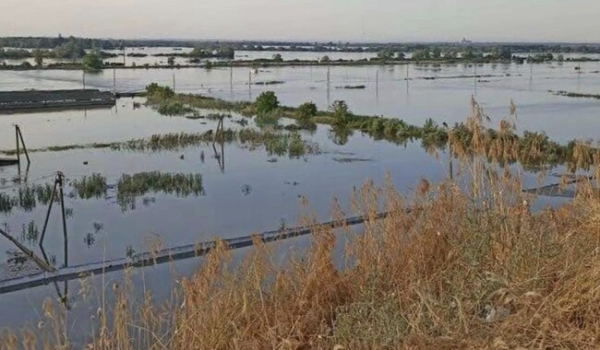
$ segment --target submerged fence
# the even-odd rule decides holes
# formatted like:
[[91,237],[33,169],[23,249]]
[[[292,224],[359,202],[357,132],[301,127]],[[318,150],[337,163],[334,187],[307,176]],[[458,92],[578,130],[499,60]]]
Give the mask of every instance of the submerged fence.
[[[204,256],[216,247],[217,241],[206,242],[165,249],[153,252],[148,252],[135,255],[130,258],[125,258],[85,264],[77,266],[61,268],[53,272],[42,271],[23,276],[0,281],[0,294],[4,294],[17,291],[58,282],[73,280],[93,275],[113,272],[123,270],[127,268],[137,268],[149,266],[153,266],[175,261]],[[259,239],[264,243],[269,243],[307,235],[319,229],[332,229],[359,225],[366,222],[380,220],[390,216],[390,211],[373,215],[364,215],[312,225],[266,232],[259,234],[221,240],[229,249],[237,249],[252,246],[255,238]]]
[[64,108],[94,106],[112,106],[116,104],[115,94],[108,92],[93,89],[80,90],[49,90],[45,91],[41,90],[21,91],[10,91],[0,92],[0,111],[26,110],[30,109],[53,108]]

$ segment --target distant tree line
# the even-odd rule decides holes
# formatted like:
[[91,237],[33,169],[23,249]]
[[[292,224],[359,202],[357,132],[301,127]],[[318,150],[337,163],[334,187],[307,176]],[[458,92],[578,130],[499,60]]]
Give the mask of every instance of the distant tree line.
[[[239,41],[210,41],[188,40],[141,40],[101,39],[66,37],[60,35],[56,37],[8,37],[0,38],[0,47],[21,49],[23,48],[52,50],[59,48],[63,55],[67,56],[79,53],[83,50],[114,50],[126,47],[175,47],[200,48],[208,52],[224,47],[235,50],[263,51],[267,50],[282,51],[337,52],[372,52],[376,53],[386,50],[393,52],[414,52],[434,47],[439,48],[440,52],[464,51],[465,45],[461,43],[437,43],[433,44],[415,43],[360,43],[338,42],[321,43],[315,42],[295,42]],[[472,48],[473,52],[485,54],[506,49],[513,53],[528,53],[533,52],[544,53],[548,52],[557,53],[600,53],[600,44],[571,44],[519,43],[471,43],[467,46]]]

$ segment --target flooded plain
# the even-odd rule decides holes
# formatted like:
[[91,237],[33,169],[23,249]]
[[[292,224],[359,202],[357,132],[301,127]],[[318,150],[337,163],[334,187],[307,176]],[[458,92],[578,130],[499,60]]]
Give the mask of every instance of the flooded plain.
[[[341,145],[327,126],[319,126],[314,132],[300,131],[300,137],[311,149],[301,154],[275,151],[265,145],[253,145],[236,140],[213,146],[212,142],[199,142],[181,147],[153,150],[122,149],[106,147],[75,149],[60,146],[119,143],[173,133],[204,133],[217,128],[218,120],[163,116],[144,104],[144,99],[119,99],[114,108],[0,115],[0,151],[15,149],[13,124],[20,124],[28,148],[32,150],[30,167],[0,167],[0,226],[36,252],[49,202],[47,192],[58,170],[65,174],[65,198],[68,232],[69,266],[127,257],[159,246],[166,248],[221,238],[230,238],[296,225],[302,213],[310,212],[323,222],[331,218],[331,204],[335,197],[349,215],[351,193],[369,178],[381,186],[388,171],[399,192],[409,195],[423,176],[435,183],[449,175],[449,159],[443,150],[431,155],[418,141],[400,145],[375,140],[356,131]],[[481,103],[493,126],[507,115],[511,99],[518,108],[518,130],[542,131],[562,143],[572,139],[599,139],[600,100],[557,96],[548,91],[564,91],[600,95],[599,63],[553,63],[534,65],[500,64],[470,65],[412,65],[349,67],[220,68],[216,69],[107,70],[85,76],[86,87],[127,92],[140,91],[153,82],[174,87],[177,92],[200,94],[231,100],[254,100],[262,91],[274,90],[283,105],[295,106],[311,100],[322,110],[336,100],[346,100],[352,112],[403,119],[410,124],[422,125],[427,118],[449,124],[466,120],[472,95]],[[55,286],[51,285],[0,295],[0,313],[12,316],[0,318],[0,328],[37,322],[44,298],[57,298]],[[0,90],[81,88],[84,79],[81,71],[0,71]],[[166,299],[178,276],[189,276],[202,259],[195,259],[139,270],[133,278],[155,292],[157,300]],[[61,213],[54,204],[44,247],[51,260],[59,267],[64,263]],[[19,260],[11,243],[0,239],[0,276],[21,276],[37,269]],[[68,298],[73,307],[73,318],[83,324],[97,308],[93,302],[84,302],[83,282],[71,281]],[[122,273],[90,278],[97,291],[122,278]],[[538,174],[523,172],[526,186],[556,182],[556,177],[539,178]],[[236,130],[257,127],[239,125],[240,115],[225,119],[225,128]],[[101,191],[82,192],[82,182],[100,178]],[[537,205],[558,204],[567,199],[546,198]],[[276,85],[256,85],[271,81],[284,82]],[[364,84],[363,90],[345,88]],[[297,245],[306,245],[306,239],[298,239]],[[202,111],[205,116],[216,111]]]

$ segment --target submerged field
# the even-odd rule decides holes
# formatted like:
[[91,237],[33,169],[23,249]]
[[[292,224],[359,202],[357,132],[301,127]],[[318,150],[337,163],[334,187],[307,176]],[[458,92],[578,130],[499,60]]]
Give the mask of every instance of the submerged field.
[[[370,348],[382,344],[388,348],[525,347],[592,347],[593,315],[582,312],[589,304],[570,304],[569,293],[579,293],[585,271],[574,267],[588,265],[597,200],[591,195],[572,200],[592,177],[599,158],[594,143],[568,144],[572,140],[596,139],[600,106],[593,97],[600,92],[594,73],[599,63],[591,61],[580,75],[567,63],[530,67],[484,65],[476,68],[457,66],[410,66],[409,73],[396,67],[339,68],[276,68],[251,73],[252,85],[248,85],[248,70],[131,71],[117,77],[119,91],[141,91],[151,82],[172,86],[174,73],[176,98],[149,104],[145,98],[119,99],[114,109],[0,115],[0,153],[14,157],[13,122],[21,125],[32,161],[31,167],[0,167],[0,227],[37,253],[56,171],[64,172],[69,266],[84,265],[210,240],[230,238],[386,209],[397,214],[352,228],[326,231],[269,246],[233,251],[141,269],[96,276],[0,295],[1,328],[34,325],[38,341],[77,347],[91,341],[99,348],[183,348],[186,343],[198,348],[321,348]],[[40,88],[76,88],[81,75],[61,71],[0,72],[2,90],[26,88],[34,83]],[[0,242],[0,278],[12,278],[40,271],[4,238]],[[65,264],[59,202],[54,202],[43,248],[56,268]],[[267,90],[274,90],[281,105],[291,107],[257,117],[253,100]],[[112,71],[86,77],[88,86],[112,88]],[[296,107],[312,100],[320,112],[303,125]],[[472,95],[484,112],[474,116],[483,131],[477,134],[468,120]],[[340,122],[330,106],[337,100],[346,100],[351,116]],[[189,93],[222,99],[196,103]],[[452,137],[455,123],[462,123],[465,137]],[[11,348],[18,339],[7,334],[1,348]],[[199,338],[184,330],[192,317]],[[573,337],[556,336],[551,329],[562,329]],[[231,270],[219,265],[231,255]],[[17,334],[19,341],[33,338],[30,333]],[[545,307],[554,303],[567,306],[558,310]],[[575,170],[582,178],[562,176]],[[407,214],[398,213],[409,206],[417,209]],[[525,130],[540,134],[538,138],[525,135]],[[127,311],[141,306],[141,315]],[[223,134],[216,131],[223,118]],[[569,258],[570,266],[558,266]]]

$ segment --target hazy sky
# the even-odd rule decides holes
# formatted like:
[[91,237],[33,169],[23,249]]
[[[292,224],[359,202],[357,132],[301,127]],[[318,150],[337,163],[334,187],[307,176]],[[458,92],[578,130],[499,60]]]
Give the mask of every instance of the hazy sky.
[[58,34],[95,37],[130,38],[242,39],[333,41],[414,41],[459,40],[465,37],[477,41],[555,41],[600,42],[600,0],[209,0],[0,0],[0,36],[20,36],[25,35],[54,36]]

